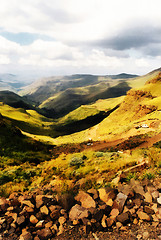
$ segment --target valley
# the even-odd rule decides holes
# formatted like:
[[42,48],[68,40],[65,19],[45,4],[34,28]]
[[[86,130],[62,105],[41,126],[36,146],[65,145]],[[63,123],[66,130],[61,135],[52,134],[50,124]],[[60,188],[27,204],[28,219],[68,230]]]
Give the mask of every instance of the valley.
[[[143,76],[125,74],[101,76],[85,75],[77,75],[45,78],[33,83],[14,92],[7,89],[0,90],[0,201],[0,218],[7,224],[2,227],[3,231],[12,229],[11,238],[22,235],[18,220],[12,220],[16,227],[11,228],[8,218],[2,217],[5,212],[12,218],[15,213],[20,217],[25,216],[22,226],[31,235],[40,239],[48,239],[51,234],[51,226],[56,226],[53,235],[55,239],[65,233],[65,230],[60,231],[71,224],[73,229],[85,226],[85,233],[88,237],[87,231],[88,221],[93,232],[98,230],[115,228],[119,222],[117,216],[112,215],[112,209],[119,209],[118,216],[123,213],[116,203],[117,194],[111,195],[111,191],[127,195],[126,208],[133,209],[137,201],[141,202],[137,210],[145,212],[143,203],[148,194],[152,194],[152,190],[148,190],[153,184],[153,190],[155,187],[160,195],[159,185],[161,172],[161,69],[157,69]],[[90,195],[97,204],[88,216],[80,218],[78,222],[69,217],[69,210],[77,204],[80,208],[82,199],[77,200],[80,192]],[[34,233],[33,227],[35,223],[30,222],[30,209],[24,210],[22,206],[31,203],[35,206],[32,207],[38,222],[43,220],[47,227],[43,225],[39,229],[50,229],[49,237],[43,238],[38,230]],[[49,196],[54,197],[58,217],[65,217],[64,223],[60,223],[60,219],[52,216],[50,207],[50,214],[46,213],[41,214],[36,204],[36,197],[41,198],[43,208],[53,205]],[[74,204],[65,212],[58,207],[62,202],[57,200],[67,194],[71,194]],[[125,191],[124,187],[132,182],[138,186],[132,191],[134,195]],[[133,215],[132,210],[128,222],[132,224],[135,218],[141,224],[138,212]],[[102,197],[102,191],[106,191],[109,198],[110,203]],[[15,200],[15,206],[8,202],[4,203],[7,198]],[[160,219],[156,209],[155,216],[159,224]],[[152,200],[144,204],[152,208]],[[20,205],[22,212],[18,212],[16,203]],[[103,207],[110,208],[109,213],[105,213]],[[99,221],[96,217],[96,209],[100,215]],[[155,222],[154,217],[149,214],[151,222]],[[14,210],[7,210],[10,205]],[[127,225],[123,222],[120,228]],[[111,226],[108,222],[113,220]],[[133,207],[129,204],[133,201]],[[98,196],[94,198],[96,192]],[[157,202],[156,198],[153,203]],[[30,201],[27,203],[22,201]]]

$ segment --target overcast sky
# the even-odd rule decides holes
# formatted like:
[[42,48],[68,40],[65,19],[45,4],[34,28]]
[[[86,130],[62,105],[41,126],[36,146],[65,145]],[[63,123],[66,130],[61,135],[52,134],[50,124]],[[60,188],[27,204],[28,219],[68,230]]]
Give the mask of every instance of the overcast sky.
[[161,66],[161,0],[45,0],[1,0],[0,15],[0,73],[6,72],[11,73],[39,74],[43,76],[48,75],[62,75],[78,73],[103,74],[115,74],[123,72],[140,74],[144,74]]

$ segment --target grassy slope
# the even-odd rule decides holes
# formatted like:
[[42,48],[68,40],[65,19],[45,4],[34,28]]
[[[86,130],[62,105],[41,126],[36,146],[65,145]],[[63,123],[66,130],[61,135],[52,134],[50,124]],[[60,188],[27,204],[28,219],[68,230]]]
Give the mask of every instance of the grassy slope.
[[32,110],[26,110],[19,108],[14,108],[9,106],[5,104],[0,103],[0,113],[5,117],[9,119],[13,122],[15,123],[15,125],[19,127],[23,130],[31,133],[33,132],[39,134],[43,134],[41,133],[47,134],[50,130],[50,125],[52,124],[51,120],[37,113],[36,111]]
[[50,155],[48,149],[50,147],[39,142],[34,141],[34,140],[22,135],[19,129],[13,126],[13,125],[10,121],[6,120],[0,115],[0,195],[6,195],[10,192],[17,190],[23,190],[27,188],[31,182],[31,179],[35,177],[40,173],[40,169],[37,166],[39,163],[49,159]]
[[[133,135],[147,132],[155,130],[159,132],[161,128],[159,124],[157,129],[143,129],[135,130],[135,126],[137,126],[139,122],[151,124],[153,120],[148,120],[154,118],[156,122],[161,120],[161,112],[159,111],[160,107],[161,86],[161,82],[145,84],[146,82],[151,80],[157,77],[159,71],[156,71],[136,79],[131,82],[134,87],[135,84],[136,89],[130,91],[140,90],[144,91],[149,92],[157,98],[152,99],[145,96],[141,98],[135,96],[127,95],[119,108],[113,112],[110,116],[105,119],[99,124],[88,130],[82,131],[78,133],[73,134],[69,136],[65,136],[57,138],[54,142],[57,144],[72,142],[77,142],[88,141],[89,138],[92,138],[94,140],[114,139],[123,136],[128,136],[128,133]],[[139,104],[144,105],[156,106],[156,110],[148,114],[145,112],[138,109]],[[109,105],[111,104],[109,101]]]

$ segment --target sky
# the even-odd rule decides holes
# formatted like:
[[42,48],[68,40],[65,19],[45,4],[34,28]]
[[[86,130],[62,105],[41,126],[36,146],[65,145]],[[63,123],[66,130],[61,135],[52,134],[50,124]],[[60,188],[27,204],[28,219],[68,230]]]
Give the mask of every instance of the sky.
[[7,73],[43,76],[58,75],[66,75],[80,73],[105,75],[106,74],[118,74],[123,72],[142,75],[161,67],[161,13],[160,15],[161,4],[161,0],[45,0],[1,0],[0,17],[0,73]]

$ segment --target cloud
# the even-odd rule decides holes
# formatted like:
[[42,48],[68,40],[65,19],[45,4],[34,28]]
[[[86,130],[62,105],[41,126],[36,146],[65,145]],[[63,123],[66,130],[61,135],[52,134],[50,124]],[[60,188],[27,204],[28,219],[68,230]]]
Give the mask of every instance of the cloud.
[[8,71],[15,69],[29,70],[34,68],[38,71],[43,68],[54,73],[60,72],[61,74],[70,72],[105,73],[115,73],[129,71],[135,73],[139,73],[145,71],[151,67],[157,67],[160,63],[161,45],[160,41],[161,37],[161,17],[160,10],[161,4],[160,0],[137,0],[133,1],[125,0],[80,0],[50,0],[46,1],[42,0],[12,0],[12,5],[9,0],[2,0],[0,11],[0,57],[0,63],[4,64],[8,67]]

